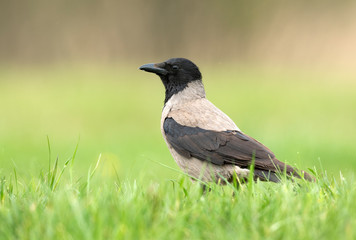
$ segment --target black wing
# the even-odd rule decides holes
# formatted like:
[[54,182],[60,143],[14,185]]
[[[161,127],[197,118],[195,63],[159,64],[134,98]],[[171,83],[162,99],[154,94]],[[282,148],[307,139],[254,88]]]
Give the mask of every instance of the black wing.
[[240,167],[246,168],[249,167],[254,156],[255,160],[255,169],[277,172],[275,171],[279,170],[283,171],[286,166],[287,173],[295,172],[293,168],[277,160],[272,152],[266,147],[254,139],[236,130],[218,132],[218,131],[207,130],[197,127],[190,127],[184,126],[178,123],[172,118],[166,118],[163,126],[167,141],[180,154],[188,158],[193,157],[202,160],[211,162],[218,165],[229,164],[234,164]]

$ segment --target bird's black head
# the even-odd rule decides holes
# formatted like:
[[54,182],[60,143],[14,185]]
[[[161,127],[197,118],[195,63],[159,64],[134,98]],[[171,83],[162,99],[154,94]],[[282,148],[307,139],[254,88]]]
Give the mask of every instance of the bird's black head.
[[166,91],[166,95],[165,102],[167,102],[170,98],[170,97],[186,88],[190,82],[197,81],[201,81],[202,77],[198,67],[194,63],[187,59],[183,58],[172,58],[164,62],[155,64],[153,63],[143,65],[138,69],[157,74],[161,79],[165,87]]

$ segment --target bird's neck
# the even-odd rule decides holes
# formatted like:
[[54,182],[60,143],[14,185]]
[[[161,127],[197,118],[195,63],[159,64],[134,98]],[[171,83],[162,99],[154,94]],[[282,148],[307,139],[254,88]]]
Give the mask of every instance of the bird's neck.
[[171,88],[167,88],[167,85],[166,88],[165,101],[165,105],[169,103],[171,105],[177,105],[184,104],[190,101],[201,98],[205,98],[205,92],[203,84],[201,80],[196,80],[186,84],[178,86],[172,86]]

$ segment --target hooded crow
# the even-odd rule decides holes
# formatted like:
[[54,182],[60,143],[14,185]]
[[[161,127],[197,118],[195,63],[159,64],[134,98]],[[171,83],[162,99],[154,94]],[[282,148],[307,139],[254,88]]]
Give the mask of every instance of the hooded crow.
[[143,65],[138,69],[157,74],[160,78],[165,88],[165,98],[161,121],[161,131],[172,156],[183,171],[194,178],[204,181],[214,181],[222,183],[226,180],[232,182],[234,175],[241,179],[248,179],[250,166],[254,162],[254,180],[279,182],[279,173],[284,171],[290,176],[303,177],[307,180],[313,180],[308,173],[296,169],[276,159],[272,151],[256,140],[242,132],[229,117],[209,101],[206,97],[201,74],[198,67],[188,59],[182,58],[173,58],[161,63]]

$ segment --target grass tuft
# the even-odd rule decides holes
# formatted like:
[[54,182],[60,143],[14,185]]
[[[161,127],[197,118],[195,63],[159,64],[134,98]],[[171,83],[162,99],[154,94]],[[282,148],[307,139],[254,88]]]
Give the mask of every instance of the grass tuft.
[[356,223],[353,214],[356,210],[356,185],[353,179],[345,179],[341,174],[339,178],[329,178],[326,173],[316,175],[316,182],[282,180],[281,184],[267,183],[250,181],[237,189],[233,184],[222,186],[210,183],[210,190],[202,194],[200,182],[193,183],[185,176],[160,183],[150,183],[146,186],[125,180],[120,182],[117,177],[110,179],[96,174],[101,158],[100,155],[94,168],[89,170],[87,179],[83,182],[83,178],[78,178],[77,184],[72,185],[70,179],[60,178],[65,167],[70,163],[69,159],[64,163],[62,171],[58,173],[59,159],[55,163],[49,173],[52,185],[48,185],[47,178],[34,178],[17,186],[15,174],[8,181],[4,176],[0,180],[0,235],[10,239],[16,238],[37,239],[122,239],[180,239],[184,238],[201,239],[237,239],[354,239]]

